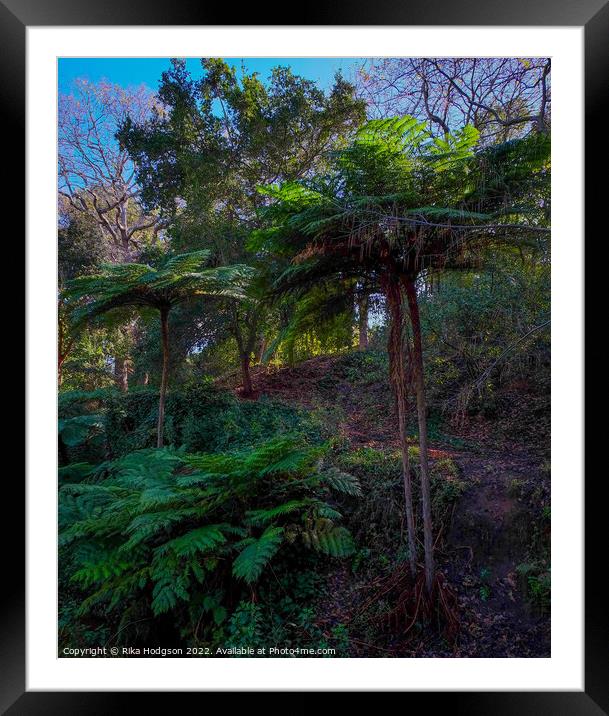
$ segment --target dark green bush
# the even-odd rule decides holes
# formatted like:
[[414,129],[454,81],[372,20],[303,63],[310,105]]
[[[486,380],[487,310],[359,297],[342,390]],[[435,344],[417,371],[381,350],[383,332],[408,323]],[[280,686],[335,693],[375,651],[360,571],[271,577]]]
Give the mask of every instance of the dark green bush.
[[[269,441],[255,448],[237,452],[194,455],[169,449],[137,451],[102,466],[81,481],[62,486],[59,500],[61,615],[66,640],[86,631],[85,625],[109,622],[124,640],[135,636],[120,625],[133,622],[134,613],[190,643],[214,643],[236,634],[222,632],[225,620],[232,614],[234,628],[240,621],[238,602],[252,597],[254,586],[264,592],[266,580],[295,579],[300,566],[309,571],[313,563],[323,571],[324,559],[348,557],[356,550],[350,531],[339,524],[341,517],[336,500],[342,495],[359,496],[360,488],[357,478],[324,464],[323,457],[329,446],[311,446],[295,438],[283,437]],[[307,588],[301,584],[291,595],[295,598]],[[248,606],[245,614],[251,627],[253,617]]]
[[[167,444],[193,452],[212,452],[236,449],[257,444],[279,434],[298,433],[313,439],[319,428],[303,409],[263,397],[256,401],[242,401],[229,391],[218,388],[210,382],[202,382],[169,392],[167,400],[165,433]],[[77,454],[69,445],[63,462],[78,461],[98,462],[106,456],[115,458],[137,450],[154,447],[158,414],[158,392],[151,388],[138,388],[125,393],[113,390],[96,391],[89,393],[65,393],[60,400],[59,410],[61,426],[74,433],[70,426],[93,420],[91,413],[96,414],[95,423],[101,422],[105,449],[100,452],[98,443],[93,446],[81,441]]]
[[[344,512],[349,527],[360,544],[370,551],[367,556],[389,566],[396,558],[400,561],[407,558],[404,513],[404,499],[401,455],[398,450],[387,451],[370,448],[361,448],[344,452],[338,456],[336,463],[340,468],[357,477],[362,485],[363,497],[353,504],[352,509]],[[465,483],[460,480],[457,466],[449,457],[431,463],[432,518],[437,528],[449,519],[452,507],[465,491]],[[411,469],[415,478],[419,469],[417,447],[411,446],[409,450]],[[413,478],[412,486],[415,511],[419,510],[420,497],[417,479]],[[362,555],[357,555],[353,566],[359,570],[362,566]],[[417,519],[420,529],[422,520]]]

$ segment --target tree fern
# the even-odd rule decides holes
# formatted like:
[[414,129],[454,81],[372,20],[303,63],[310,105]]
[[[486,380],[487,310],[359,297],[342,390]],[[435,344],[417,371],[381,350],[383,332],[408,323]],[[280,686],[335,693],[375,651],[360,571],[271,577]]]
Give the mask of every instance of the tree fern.
[[[541,198],[549,192],[550,139],[542,133],[486,150],[477,148],[477,131],[470,126],[439,139],[432,139],[421,122],[410,116],[367,121],[348,144],[334,152],[327,175],[317,181],[313,192],[304,179],[301,187],[272,188],[270,209],[262,211],[270,226],[252,240],[271,263],[276,256],[289,265],[273,283],[271,296],[276,300],[297,300],[309,320],[314,320],[315,293],[325,284],[348,295],[355,279],[384,294],[389,311],[390,325],[388,347],[404,467],[405,507],[412,575],[416,573],[416,541],[405,417],[408,413],[408,392],[415,391],[419,419],[420,473],[427,591],[431,592],[434,577],[433,538],[427,444],[426,406],[421,328],[416,283],[422,272],[471,269],[480,265],[484,248],[502,242],[509,246],[548,231],[540,201],[531,201],[531,195]],[[405,350],[404,329],[404,303],[410,320],[411,349]],[[516,207],[528,203],[534,213],[520,215]]]
[[210,455],[189,455],[167,449],[139,451],[105,464],[102,472],[87,474],[80,483],[67,484],[60,489],[60,548],[69,554],[71,583],[81,591],[79,614],[107,613],[138,600],[155,614],[177,612],[182,604],[198,604],[210,594],[224,594],[220,587],[233,580],[235,592],[263,578],[270,561],[281,559],[281,546],[285,540],[294,547],[311,547],[320,554],[338,557],[350,555],[348,532],[337,525],[342,515],[328,500],[328,486],[335,494],[357,495],[357,480],[324,466],[324,454],[329,446],[311,446],[291,436],[282,436],[249,450]]
[[115,310],[156,309],[160,314],[163,358],[157,429],[157,447],[163,447],[164,412],[168,375],[169,347],[169,313],[176,306],[199,296],[227,297],[237,299],[245,299],[245,289],[253,274],[251,267],[240,265],[205,268],[210,256],[210,251],[198,251],[187,254],[166,256],[159,266],[130,263],[104,266],[99,274],[81,276],[69,282],[63,297],[79,306],[73,311],[74,323],[78,325]]

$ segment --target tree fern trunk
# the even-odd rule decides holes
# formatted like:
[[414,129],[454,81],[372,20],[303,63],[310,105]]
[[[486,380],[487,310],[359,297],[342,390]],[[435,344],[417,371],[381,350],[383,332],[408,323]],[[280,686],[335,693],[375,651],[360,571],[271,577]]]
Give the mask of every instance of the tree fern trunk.
[[241,353],[241,356],[242,386],[243,386],[242,395],[247,396],[251,396],[253,393],[253,388],[251,379],[250,364],[250,353],[246,351]]
[[160,389],[157,432],[157,448],[163,447],[163,439],[166,395],[168,375],[169,350],[168,329],[168,321],[169,309],[164,307],[161,311],[162,358],[162,376]]
[[407,427],[408,405],[407,401],[408,375],[404,352],[403,329],[402,294],[398,283],[388,283],[386,287],[386,296],[390,319],[390,328],[388,346],[390,377],[396,400],[402,461],[404,492],[410,567],[412,576],[416,575],[416,532],[412,496],[412,488],[407,437]]
[[424,539],[426,585],[428,592],[431,593],[435,574],[433,551],[433,532],[431,512],[430,479],[428,461],[427,418],[426,414],[427,410],[425,390],[420,318],[415,285],[412,280],[406,278],[404,282],[407,296],[413,335],[413,373],[416,396],[419,433],[421,485]]
[[115,357],[114,374],[115,381],[121,392],[128,392],[128,370],[127,359]]
[[367,294],[363,294],[358,300],[358,344],[359,350],[366,350],[368,347],[368,330],[369,298]]

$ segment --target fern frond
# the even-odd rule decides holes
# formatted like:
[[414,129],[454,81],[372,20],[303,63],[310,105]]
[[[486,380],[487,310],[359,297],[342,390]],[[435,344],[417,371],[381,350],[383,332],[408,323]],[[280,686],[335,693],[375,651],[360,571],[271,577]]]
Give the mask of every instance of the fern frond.
[[347,528],[340,526],[331,526],[326,523],[319,524],[317,520],[317,524],[302,532],[302,537],[304,544],[308,547],[332,557],[338,558],[342,558],[350,556],[355,552],[355,544],[352,536]]
[[233,573],[236,577],[244,579],[247,583],[253,583],[258,579],[266,566],[278,550],[283,540],[283,528],[279,527],[269,527],[265,531],[259,538],[254,540],[245,547],[236,558],[233,563]]
[[261,526],[281,516],[309,507],[312,502],[311,498],[304,500],[292,500],[283,504],[267,509],[253,510],[246,512],[245,523],[255,526]]
[[362,495],[362,489],[358,478],[353,475],[343,472],[335,468],[329,468],[321,474],[322,480],[335,491],[358,497]]
[[110,554],[106,558],[100,562],[87,564],[73,574],[71,581],[81,584],[84,587],[88,587],[96,583],[103,582],[114,576],[119,576],[130,568],[130,562],[121,558],[115,554]]
[[325,503],[321,503],[315,507],[315,513],[318,517],[328,519],[333,521],[342,519],[342,514],[335,509],[329,505]]
[[191,531],[167,542],[155,550],[155,556],[161,556],[170,550],[179,556],[191,556],[198,552],[202,553],[210,551],[227,541],[223,531],[226,525],[207,525]]
[[350,556],[355,552],[355,546],[352,535],[347,528],[340,526],[324,531],[318,532],[318,549],[325,554],[337,558],[342,558]]
[[184,507],[186,508],[176,509],[169,511],[149,512],[137,516],[130,522],[125,531],[129,538],[120,549],[128,552],[136,546],[164,532],[168,532],[173,526],[185,521],[202,517],[206,511],[206,507]]

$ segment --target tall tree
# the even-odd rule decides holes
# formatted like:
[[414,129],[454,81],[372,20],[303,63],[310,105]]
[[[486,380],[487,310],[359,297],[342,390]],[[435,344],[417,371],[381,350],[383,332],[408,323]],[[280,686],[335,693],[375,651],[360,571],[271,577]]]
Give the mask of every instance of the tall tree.
[[169,334],[169,317],[171,309],[177,305],[201,296],[229,297],[239,299],[245,296],[245,285],[252,273],[247,266],[238,265],[215,268],[203,268],[209,259],[209,252],[202,251],[167,257],[158,268],[143,264],[131,263],[105,266],[102,273],[78,277],[70,282],[66,293],[68,298],[84,303],[75,313],[76,320],[82,322],[118,309],[133,308],[139,309],[152,308],[159,312],[161,330],[162,368],[159,400],[157,434],[157,447],[162,447],[170,349]]
[[128,90],[104,81],[95,84],[84,80],[77,80],[72,93],[59,95],[58,114],[58,192],[75,211],[81,212],[93,220],[108,239],[112,250],[112,258],[117,261],[134,260],[143,239],[152,232],[160,229],[163,225],[158,215],[144,212],[139,200],[140,190],[136,177],[137,170],[127,152],[120,147],[115,135],[119,127],[128,115],[142,122],[149,116],[155,104],[154,98],[144,86]]
[[59,213],[58,251],[58,383],[61,387],[63,380],[63,367],[79,338],[79,331],[73,329],[70,319],[70,305],[62,294],[67,282],[80,274],[95,272],[106,258],[104,241],[98,226],[92,218],[75,210],[64,202]]
[[[151,243],[165,224],[157,213],[144,211],[140,199],[140,189],[136,176],[136,167],[126,151],[120,147],[115,134],[127,116],[137,117],[139,121],[145,121],[157,104],[154,97],[144,86],[126,89],[105,81],[94,83],[84,80],[76,80],[71,94],[60,94],[58,105],[58,187],[60,202],[64,211],[69,210],[73,216],[79,214],[97,228],[91,234],[102,241],[105,260],[118,263],[136,260],[144,247]],[[115,380],[122,390],[127,391],[131,363],[129,343],[134,344],[137,336],[136,326],[128,323],[124,328],[125,341],[122,349],[113,356]]]
[[[267,200],[256,190],[259,185],[308,177],[326,164],[328,151],[364,119],[364,103],[354,97],[354,87],[338,76],[330,92],[324,93],[314,82],[295,75],[286,67],[275,67],[267,83],[243,69],[240,75],[221,59],[202,59],[204,77],[196,81],[190,76],[183,61],[174,60],[171,69],[163,74],[158,95],[163,109],[144,122],[130,117],[123,125],[120,138],[138,168],[137,177],[143,188],[143,198],[148,210],[157,210],[174,221],[173,240],[182,250],[211,249],[217,263],[253,262],[245,247],[246,237],[252,229],[260,226],[259,212]],[[244,394],[251,393],[250,361],[254,350],[264,332],[265,310],[261,302],[251,299],[244,302],[228,301],[227,319],[229,330],[237,346]]]
[[[389,351],[392,383],[395,389],[403,464],[409,546],[415,544],[406,426],[408,388],[411,380],[416,398],[420,451],[420,471],[425,557],[425,579],[428,592],[433,592],[434,568],[423,355],[416,281],[422,272],[467,268],[477,264],[483,247],[534,241],[536,236],[549,230],[540,221],[539,186],[547,184],[549,176],[549,139],[545,132],[485,150],[475,151],[479,133],[471,126],[443,138],[430,138],[423,123],[408,117],[370,121],[360,129],[353,142],[335,155],[333,171],[323,178],[266,189],[275,204],[266,212],[272,228],[257,232],[252,239],[259,251],[291,253],[292,263],[275,284],[275,292],[306,292],[324,283],[342,285],[352,277],[364,278],[380,287],[385,295],[390,317]],[[407,303],[413,342],[407,352],[403,350],[402,306]]]

